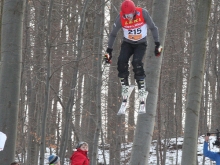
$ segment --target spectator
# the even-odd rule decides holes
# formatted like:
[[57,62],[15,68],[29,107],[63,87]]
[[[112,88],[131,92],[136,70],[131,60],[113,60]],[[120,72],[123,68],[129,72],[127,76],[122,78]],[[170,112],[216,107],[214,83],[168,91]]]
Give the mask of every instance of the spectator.
[[85,142],[79,142],[76,148],[76,150],[72,155],[70,159],[70,163],[71,161],[70,165],[89,165],[89,159],[87,155],[88,151],[88,144]]
[[58,156],[54,155],[50,155],[48,159],[48,164],[53,165],[60,165],[60,158]]
[[211,160],[216,162],[216,165],[220,165],[220,153],[218,152],[213,152],[208,150],[208,148],[209,136],[205,136],[203,150],[203,155],[206,157],[210,158]]

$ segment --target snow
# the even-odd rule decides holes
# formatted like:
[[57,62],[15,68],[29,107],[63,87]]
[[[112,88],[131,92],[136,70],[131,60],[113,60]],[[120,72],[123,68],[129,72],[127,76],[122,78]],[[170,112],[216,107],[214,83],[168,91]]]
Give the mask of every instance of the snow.
[[[173,138],[169,139],[166,143],[168,144],[167,146],[166,159],[166,165],[172,165],[177,163],[179,165],[181,164],[182,151],[183,137],[178,137],[180,138]],[[151,144],[149,160],[148,163],[151,165],[155,165],[157,164],[156,147],[157,142],[155,139]],[[203,161],[203,149],[204,135],[198,138],[198,147],[197,152],[198,160],[198,164],[201,165]],[[129,144],[122,144],[122,149],[121,156],[122,160],[127,159],[125,160],[129,159],[131,152],[132,147],[132,143],[127,143]],[[214,136],[210,136],[210,150],[214,152],[219,152],[219,147],[218,149],[215,145],[214,147],[213,144],[216,139],[216,137]],[[102,150],[99,150],[99,162],[104,164]],[[209,158],[205,158],[205,164],[203,165],[214,165],[214,161],[213,163]],[[107,150],[105,150],[105,154],[106,163],[109,165],[109,151]],[[162,140],[161,143],[164,144],[164,140]],[[177,147],[175,147],[176,145],[177,143]],[[128,165],[129,163],[125,164]]]
[[[166,165],[175,165],[177,161],[177,165],[180,165],[181,163],[182,151],[183,137],[179,137],[176,139],[177,138],[172,138],[166,141],[167,146],[166,159]],[[132,147],[132,143],[126,143],[121,145],[121,159],[122,161],[131,159],[130,158]],[[151,144],[150,152],[149,161],[148,160],[149,165],[157,165],[156,147],[157,141],[153,140]],[[203,159],[203,149],[204,135],[203,135],[198,138],[198,146],[197,150],[198,164],[202,165]],[[214,152],[219,152],[219,148],[215,146],[213,146],[214,141],[216,140],[216,136],[210,136],[210,150]],[[109,144],[105,146],[104,154],[106,162],[107,165],[109,165]],[[103,151],[101,147],[100,148],[98,152],[98,162],[104,164],[103,153]],[[50,150],[47,148],[45,155],[45,165],[48,161],[48,157],[50,156]],[[209,158],[205,158],[205,164],[203,165],[213,165],[216,164],[209,159]],[[69,159],[67,158],[64,163],[65,165],[69,165]],[[162,140],[161,143],[164,144],[164,140]],[[125,164],[127,165],[130,163],[129,162]],[[177,148],[176,146],[177,143]]]
[[1,152],[4,148],[7,137],[6,134],[5,134],[2,132],[0,132],[0,150]]

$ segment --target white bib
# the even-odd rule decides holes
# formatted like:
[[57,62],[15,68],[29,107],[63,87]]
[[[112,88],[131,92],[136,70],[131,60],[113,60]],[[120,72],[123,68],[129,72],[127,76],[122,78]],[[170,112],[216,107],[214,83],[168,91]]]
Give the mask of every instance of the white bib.
[[146,37],[147,35],[147,24],[143,24],[141,27],[129,29],[123,28],[124,37],[127,39],[134,41],[137,41],[142,39]]

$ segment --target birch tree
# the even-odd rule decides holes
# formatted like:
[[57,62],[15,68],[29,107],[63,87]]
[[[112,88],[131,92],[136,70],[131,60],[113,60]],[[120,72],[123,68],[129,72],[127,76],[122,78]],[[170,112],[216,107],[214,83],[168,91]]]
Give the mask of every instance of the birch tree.
[[206,45],[207,39],[208,23],[209,17],[211,4],[212,0],[198,0],[196,4],[196,19],[194,32],[192,52],[192,59],[190,73],[189,86],[187,96],[186,113],[185,124],[184,135],[184,139],[182,159],[182,165],[196,165],[197,163],[196,158],[197,150],[198,132],[199,116],[201,100],[203,86],[204,72],[205,61],[206,53]]
[[22,52],[23,23],[24,14],[24,10],[26,2],[25,0],[16,0],[12,1],[8,0],[5,0],[3,6],[2,26],[1,37],[1,57],[0,80],[0,130],[5,133],[8,137],[5,145],[5,149],[0,154],[0,164],[4,165],[9,164],[14,160],[16,143],[17,123],[19,104],[20,85],[21,79]]
[[[132,149],[130,165],[137,164],[144,165],[148,164],[148,160],[151,142],[153,134],[153,131],[156,113],[157,104],[158,96],[158,91],[160,74],[160,70],[162,61],[162,57],[156,58],[154,54],[154,42],[152,38],[148,41],[148,47],[145,70],[147,79],[146,83],[147,87],[147,91],[149,92],[146,104],[146,114],[138,115],[137,123],[133,145]],[[165,45],[164,44],[166,33],[168,18],[170,0],[166,0],[162,1],[158,0],[154,0],[153,7],[153,11],[152,18],[159,30],[160,37],[160,41],[161,45]],[[163,15],[163,19],[161,19],[161,15]]]

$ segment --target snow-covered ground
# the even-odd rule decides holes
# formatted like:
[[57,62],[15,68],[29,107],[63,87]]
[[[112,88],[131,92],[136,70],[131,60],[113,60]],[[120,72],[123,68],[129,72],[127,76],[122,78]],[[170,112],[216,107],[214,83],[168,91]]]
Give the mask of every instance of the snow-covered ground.
[[[166,142],[168,145],[167,144],[166,161],[166,165],[173,165],[177,163],[179,165],[181,164],[182,151],[183,137],[178,137],[180,138],[173,138]],[[157,141],[155,139],[153,142],[152,140],[151,150],[150,148],[149,164],[154,165],[158,164],[157,163],[156,148]],[[198,150],[197,148],[198,164],[201,165],[202,165],[203,159],[203,148],[204,136],[200,136],[198,139]],[[128,160],[131,152],[132,147],[132,143],[128,143],[130,144],[122,144],[122,148],[121,157],[123,161],[125,159]],[[212,136],[210,136],[210,150],[215,152],[219,152],[219,149],[215,146],[213,146],[213,144],[216,139],[216,137]],[[214,165],[214,162],[210,161],[210,159],[209,158],[205,158],[205,165]],[[99,162],[102,163],[104,162],[103,157],[102,151],[100,149],[99,154]],[[106,150],[104,155],[105,155],[106,162],[108,165],[109,161],[109,154],[108,150]],[[164,142],[163,140],[162,143]],[[127,165],[129,164],[128,162]]]
[[[177,163],[179,165],[181,164],[182,151],[183,137],[178,137],[180,138],[173,138],[166,142],[167,146],[166,159],[166,165],[173,165]],[[131,153],[132,147],[132,143],[125,143],[127,144],[122,144],[121,155],[121,160],[128,160],[131,158],[129,158]],[[150,150],[149,163],[149,165],[155,165],[157,164],[156,147],[157,142],[155,139],[152,143]],[[204,136],[200,136],[198,139],[198,150],[197,148],[198,164],[201,165],[202,165],[203,159],[203,148]],[[214,152],[219,152],[219,147],[218,149],[215,145],[214,147],[213,144],[216,139],[216,137],[214,136],[210,136],[210,150]],[[106,164],[109,165],[109,150],[105,150],[104,153]],[[100,148],[99,153],[99,163],[103,163],[104,164],[103,152]],[[205,165],[213,165],[216,164],[209,159],[210,158],[205,158]],[[45,165],[48,161],[47,159],[49,156],[49,149],[47,149],[47,153],[45,155]],[[69,165],[68,159],[65,163],[65,165]],[[164,142],[162,139],[162,143]],[[128,165],[129,163],[125,164]]]

